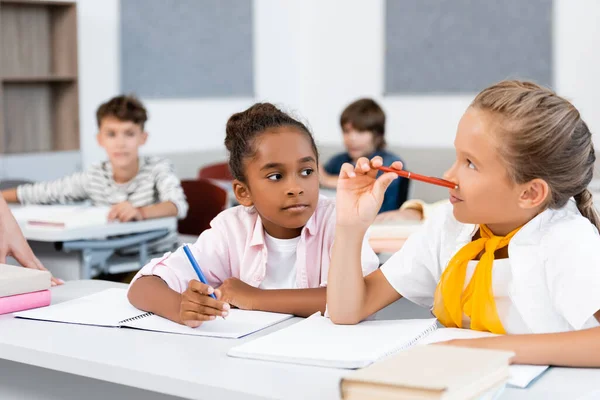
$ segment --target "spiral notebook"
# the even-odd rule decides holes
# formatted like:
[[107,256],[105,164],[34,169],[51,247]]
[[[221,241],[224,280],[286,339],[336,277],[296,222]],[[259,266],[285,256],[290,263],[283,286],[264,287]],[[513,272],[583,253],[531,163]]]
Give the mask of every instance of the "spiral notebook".
[[233,348],[228,352],[228,356],[337,368],[353,369],[364,367],[391,354],[410,347],[437,328],[436,319],[369,321],[365,321],[355,325],[335,325],[330,320],[317,313],[304,320],[283,329]]
[[122,328],[122,327],[177,334],[226,338],[239,338],[263,329],[293,317],[291,315],[257,311],[231,310],[226,319],[219,318],[215,320],[206,322],[197,328],[191,328],[152,314],[138,310],[129,303],[126,289],[113,288],[87,296],[43,308],[13,314],[19,318],[74,324]]

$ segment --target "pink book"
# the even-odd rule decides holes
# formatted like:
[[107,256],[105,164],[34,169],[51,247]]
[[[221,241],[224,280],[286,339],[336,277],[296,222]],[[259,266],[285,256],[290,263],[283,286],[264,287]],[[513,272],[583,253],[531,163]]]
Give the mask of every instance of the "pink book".
[[51,296],[50,290],[45,290],[34,292],[4,297],[0,297],[0,315],[10,313],[42,307],[50,306]]

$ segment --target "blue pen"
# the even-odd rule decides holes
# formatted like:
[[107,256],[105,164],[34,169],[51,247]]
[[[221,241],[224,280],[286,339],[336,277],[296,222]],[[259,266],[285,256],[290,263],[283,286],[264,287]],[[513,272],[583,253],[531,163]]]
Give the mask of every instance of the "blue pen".
[[[186,243],[183,247],[185,253],[190,262],[198,277],[201,283],[208,284],[206,279],[195,258],[192,253],[187,244]],[[216,297],[213,292],[213,294],[208,295],[214,299],[216,299]]]

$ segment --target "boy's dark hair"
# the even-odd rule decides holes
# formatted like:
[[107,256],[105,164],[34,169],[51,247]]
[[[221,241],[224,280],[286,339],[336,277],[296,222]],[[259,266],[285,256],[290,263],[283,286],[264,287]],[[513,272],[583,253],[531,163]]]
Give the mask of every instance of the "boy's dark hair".
[[373,100],[368,98],[364,98],[356,101],[347,106],[342,113],[340,119],[340,125],[343,130],[346,124],[350,123],[355,130],[360,131],[369,131],[373,133],[378,143],[377,151],[385,147],[385,114],[381,107]]
[[226,127],[226,132],[225,145],[229,153],[229,167],[233,177],[242,182],[246,182],[243,162],[245,158],[253,157],[256,152],[253,144],[256,137],[269,129],[283,127],[294,127],[306,135],[311,144],[318,162],[318,151],[313,136],[305,125],[279,109],[271,103],[257,103],[246,110],[232,115],[227,122]]
[[146,109],[139,99],[132,95],[119,95],[100,105],[97,110],[96,115],[98,126],[99,127],[103,119],[107,117],[114,117],[122,121],[130,121],[140,126],[143,131],[144,125],[148,118]]

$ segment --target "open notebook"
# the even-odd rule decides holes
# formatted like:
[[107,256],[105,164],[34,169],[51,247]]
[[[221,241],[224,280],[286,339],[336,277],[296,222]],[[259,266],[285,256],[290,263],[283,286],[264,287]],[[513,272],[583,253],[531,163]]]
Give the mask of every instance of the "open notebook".
[[126,296],[128,290],[115,288],[105,290],[101,292],[48,307],[23,312],[15,313],[15,317],[30,319],[76,324],[110,327],[123,327],[178,334],[227,338],[239,338],[263,329],[288,319],[293,315],[232,309],[226,319],[218,318],[212,321],[206,322],[197,328],[192,328],[178,324],[153,314],[141,311],[131,305]]
[[330,320],[317,313],[304,320],[286,328],[230,349],[229,356],[338,368],[362,368],[386,356],[411,346],[437,328],[436,319],[411,320],[365,321],[356,325],[335,325]]
[[[348,369],[362,368],[385,357],[418,344],[426,344],[458,338],[471,338],[492,335],[488,333],[457,329],[437,329],[437,321],[433,319],[364,321],[356,325],[336,325],[318,313],[298,323],[230,349],[227,355],[235,357]],[[510,371],[509,384],[518,387],[525,387],[545,370],[548,366],[534,366],[512,365]]]

